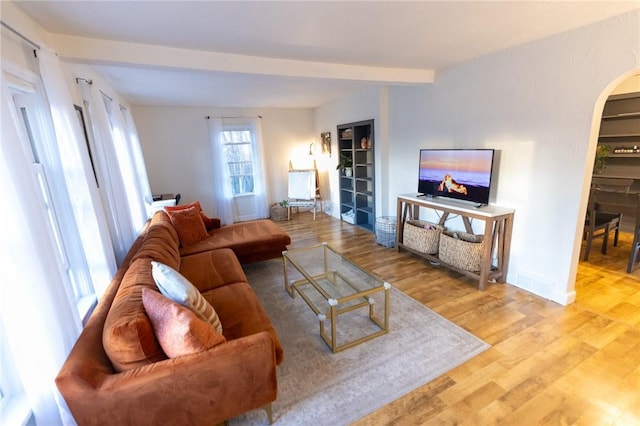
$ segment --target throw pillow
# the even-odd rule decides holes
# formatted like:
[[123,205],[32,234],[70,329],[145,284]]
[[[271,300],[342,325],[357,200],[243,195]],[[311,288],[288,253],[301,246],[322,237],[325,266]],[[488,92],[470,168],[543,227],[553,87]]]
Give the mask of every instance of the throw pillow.
[[142,302],[153,327],[157,339],[166,355],[171,358],[202,352],[227,341],[225,337],[216,331],[211,324],[201,319],[191,310],[172,301],[156,291],[146,288],[142,288]]
[[172,206],[165,206],[164,209],[167,213],[186,209],[192,207],[196,208],[199,212],[202,211],[201,205],[200,205],[199,201],[194,201],[194,202],[187,204],[178,205]]
[[215,328],[217,332],[222,334],[222,326],[217,314],[212,306],[202,295],[194,285],[189,282],[186,278],[172,268],[157,261],[151,261],[152,267],[152,275],[161,293],[170,299],[190,309],[202,319],[209,322]]
[[203,211],[198,200],[188,204],[172,206],[165,206],[164,209],[168,213],[185,209],[192,207],[197,209],[205,225],[207,231],[214,229],[221,228],[220,219],[216,218],[211,218],[206,215]]
[[190,208],[167,212],[183,247],[186,247],[204,239],[208,237],[207,231],[199,212],[197,211],[195,207],[188,207]]

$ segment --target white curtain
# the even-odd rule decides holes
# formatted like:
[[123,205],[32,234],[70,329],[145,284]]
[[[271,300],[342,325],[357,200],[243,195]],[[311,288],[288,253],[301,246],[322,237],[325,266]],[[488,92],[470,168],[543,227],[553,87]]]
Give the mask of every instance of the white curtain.
[[0,266],[3,276],[0,282],[0,312],[3,318],[10,347],[18,372],[37,424],[56,425],[69,421],[69,414],[63,402],[56,403],[60,396],[55,386],[54,379],[77,337],[79,329],[74,309],[67,295],[57,266],[56,249],[48,237],[50,229],[39,200],[37,188],[21,145],[15,123],[10,112],[14,108],[4,80],[2,86],[2,136],[0,146],[0,198],[10,204],[11,208],[0,209],[0,222],[2,237],[0,245]]
[[266,173],[262,135],[261,128],[261,119],[256,117],[250,120],[250,124],[252,131],[253,147],[252,151],[253,155],[254,171],[254,181],[255,207],[258,218],[268,218],[270,213],[269,211],[267,187],[266,180]]
[[110,103],[110,111],[108,111],[111,127],[112,139],[125,186],[128,204],[135,233],[139,233],[148,219],[144,198],[138,182],[138,176],[125,122],[124,116],[119,105],[111,99],[105,96],[105,102]]
[[224,153],[224,146],[221,139],[222,123],[220,118],[210,117],[208,120],[210,142],[212,147],[213,159],[213,177],[214,215],[220,219],[222,224],[232,224],[234,220],[233,207],[233,196],[230,184],[230,176]]
[[116,154],[111,139],[111,133],[108,116],[100,92],[85,81],[80,81],[80,86],[86,109],[85,114],[89,119],[90,131],[92,135],[95,148],[95,164],[99,178],[101,199],[109,227],[112,246],[118,265],[123,260],[129,248],[136,237],[132,223],[121,173]]
[[84,138],[65,79],[60,62],[56,55],[48,49],[41,49],[38,53],[40,72],[47,98],[55,131],[55,136],[66,183],[72,197],[72,210],[81,240],[85,258],[89,260],[91,282],[109,282],[114,270],[114,261],[109,239],[106,233],[107,227],[102,214],[100,201],[95,185],[91,186],[93,174]]
[[129,141],[132,153],[133,161],[137,176],[137,182],[139,186],[139,190],[145,204],[145,205],[149,205],[153,202],[152,195],[142,149],[133,117],[129,109],[121,107],[121,110],[124,116],[126,127],[126,131]]

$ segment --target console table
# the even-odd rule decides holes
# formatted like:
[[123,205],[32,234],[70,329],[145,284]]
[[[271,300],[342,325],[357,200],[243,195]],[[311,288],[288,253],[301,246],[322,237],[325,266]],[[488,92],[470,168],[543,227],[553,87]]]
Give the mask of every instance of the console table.
[[[478,280],[478,286],[480,290],[484,290],[488,281],[505,282],[507,273],[514,214],[514,209],[507,208],[491,205],[480,207],[476,207],[452,200],[440,198],[429,198],[415,194],[400,194],[397,199],[397,215],[396,246],[398,251],[405,250],[434,262],[438,262],[443,266]],[[473,233],[470,219],[476,219],[484,221],[484,240],[491,243],[484,245],[484,250],[482,255],[481,268],[479,272],[472,272],[444,263],[435,255],[419,252],[403,244],[403,234],[405,221],[412,219],[419,219],[420,208],[425,208],[442,212],[438,225],[444,226],[449,214],[460,215],[467,233]],[[496,256],[496,264],[494,265],[492,259],[494,252]]]

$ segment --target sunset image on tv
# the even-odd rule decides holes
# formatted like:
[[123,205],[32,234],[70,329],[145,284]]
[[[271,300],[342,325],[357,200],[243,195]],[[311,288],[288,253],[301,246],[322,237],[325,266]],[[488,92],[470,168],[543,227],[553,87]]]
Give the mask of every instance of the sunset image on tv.
[[426,195],[447,197],[465,200],[482,204],[488,204],[492,173],[492,168],[494,151],[490,149],[464,150],[434,150],[422,149],[420,153],[418,192]]

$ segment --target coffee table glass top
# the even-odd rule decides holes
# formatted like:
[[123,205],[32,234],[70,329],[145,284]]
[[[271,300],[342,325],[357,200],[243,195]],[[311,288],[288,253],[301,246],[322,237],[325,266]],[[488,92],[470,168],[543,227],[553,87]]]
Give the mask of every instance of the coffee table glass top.
[[[320,333],[327,344],[336,352],[388,332],[388,292],[390,285],[379,278],[369,273],[347,259],[325,243],[315,246],[285,251],[283,257],[286,289],[293,298],[297,292],[320,319]],[[358,338],[345,344],[337,344],[336,339],[336,322],[339,315],[364,307],[369,307],[368,318],[377,326],[377,330],[362,338]],[[374,311],[375,298],[378,294],[382,296],[381,302],[384,313],[381,319],[375,316]],[[331,321],[331,338],[324,333],[324,320]]]

